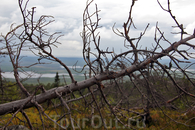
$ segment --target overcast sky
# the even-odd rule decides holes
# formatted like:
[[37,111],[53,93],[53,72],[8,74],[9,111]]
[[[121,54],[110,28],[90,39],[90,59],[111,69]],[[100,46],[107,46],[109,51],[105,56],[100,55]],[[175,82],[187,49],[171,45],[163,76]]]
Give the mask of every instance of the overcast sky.
[[[86,0],[30,0],[28,7],[29,11],[32,7],[36,7],[36,19],[42,15],[53,15],[56,21],[47,27],[50,32],[60,31],[64,36],[59,40],[62,44],[57,47],[59,48],[54,48],[54,55],[58,56],[71,57],[82,57],[82,40],[79,34],[82,30],[82,14],[86,4]],[[177,30],[172,28],[175,24],[168,13],[163,11],[158,4],[156,0],[137,0],[133,12],[133,18],[135,25],[138,28],[131,31],[131,37],[138,37],[140,33],[144,30],[147,24],[150,23],[150,25],[144,37],[141,41],[140,45],[150,47],[153,42],[155,28],[157,20],[160,28],[171,42],[179,41],[179,36],[171,34],[171,32],[175,32]],[[95,8],[94,4],[97,3],[98,7],[101,11],[98,16],[101,17],[100,25],[103,27],[98,31],[100,31],[101,41],[101,48],[105,50],[108,46],[111,50],[114,46],[116,52],[124,51],[123,43],[123,39],[119,37],[112,32],[112,27],[115,22],[117,28],[122,31],[122,25],[127,19],[128,14],[131,3],[131,0],[94,0],[94,3],[90,6]],[[171,0],[171,5],[172,11],[178,20],[178,22],[182,23],[186,29],[186,33],[192,34],[195,27],[195,0]],[[22,23],[21,15],[18,6],[17,0],[1,0],[0,7],[0,33],[5,35],[9,28],[12,23],[18,24]],[[167,6],[167,0],[159,0],[166,9]],[[194,40],[191,42],[195,42]]]

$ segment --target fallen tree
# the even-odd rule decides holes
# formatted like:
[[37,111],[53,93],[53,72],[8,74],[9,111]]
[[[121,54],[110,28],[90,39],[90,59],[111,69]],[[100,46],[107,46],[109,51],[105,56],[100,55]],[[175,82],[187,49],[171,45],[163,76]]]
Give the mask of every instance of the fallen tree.
[[[91,78],[77,83],[78,82],[73,83],[69,85],[56,88],[54,88],[38,95],[33,95],[21,100],[11,102],[3,104],[0,105],[0,115],[6,114],[8,113],[12,113],[16,111],[22,106],[23,110],[24,109],[34,106],[34,102],[36,102],[40,104],[45,102],[48,100],[53,99],[58,97],[57,93],[67,94],[72,92],[77,91],[82,89],[87,88],[96,84],[97,85],[104,85],[100,83],[103,82],[101,81],[113,79],[127,75],[129,75],[138,70],[143,69],[151,63],[153,62],[157,62],[157,58],[158,59],[164,56],[165,56],[176,49],[179,45],[186,44],[186,42],[194,38],[195,38],[195,31],[194,34],[180,41],[173,44],[162,52],[163,53],[157,54],[153,57],[149,58],[141,63],[137,65],[133,65],[129,67],[117,72],[111,71],[106,72],[106,71]],[[179,89],[186,94],[195,97],[195,95],[185,91],[185,90],[178,86]]]

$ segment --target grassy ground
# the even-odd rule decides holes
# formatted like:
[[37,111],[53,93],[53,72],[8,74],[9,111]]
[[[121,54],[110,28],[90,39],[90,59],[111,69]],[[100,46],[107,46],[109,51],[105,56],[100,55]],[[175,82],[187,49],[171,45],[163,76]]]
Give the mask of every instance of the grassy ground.
[[[103,112],[104,119],[106,124],[107,128],[113,130],[120,129],[124,129],[124,130],[129,128],[129,126],[140,129],[149,130],[157,130],[161,129],[168,130],[193,130],[194,128],[195,127],[190,127],[183,125],[177,122],[186,122],[186,119],[192,119],[187,122],[188,125],[194,125],[195,123],[195,119],[193,118],[195,115],[195,111],[190,112],[185,115],[181,115],[180,112],[167,110],[166,113],[169,117],[163,114],[164,113],[160,110],[151,110],[151,112],[152,122],[151,122],[144,127],[144,125],[142,121],[134,120],[136,121],[125,119],[125,120],[121,119],[128,124],[127,128],[123,127],[113,116],[107,113]],[[86,109],[84,113],[77,113],[77,114],[73,112],[72,118],[74,118],[75,122],[74,122],[77,129],[79,129],[76,125],[85,130],[89,130],[104,129],[103,125],[102,125],[100,116],[96,113],[95,112],[94,117],[91,118],[89,110],[88,112]],[[36,108],[31,108],[24,111],[26,112],[26,113],[30,119],[33,126],[36,129],[42,130],[43,128],[42,123],[40,122],[44,122],[45,129],[52,130],[54,130],[61,129],[44,115],[41,116],[42,120],[40,119],[40,115]],[[24,125],[28,127],[28,125],[24,117],[20,112],[16,116],[9,125],[20,124],[20,125]],[[56,120],[61,117],[58,115],[63,115],[61,110],[60,109],[54,110],[49,109],[43,112],[47,113],[50,117],[51,119]],[[63,127],[68,127],[66,128],[71,129],[70,126],[70,121],[68,117],[69,116],[67,116],[62,118],[62,119],[58,121]],[[10,119],[12,115],[8,114],[1,117],[0,118],[0,126],[2,126],[6,124]],[[123,113],[127,116],[134,116],[127,113]],[[80,107],[76,105],[75,105],[74,107]]]

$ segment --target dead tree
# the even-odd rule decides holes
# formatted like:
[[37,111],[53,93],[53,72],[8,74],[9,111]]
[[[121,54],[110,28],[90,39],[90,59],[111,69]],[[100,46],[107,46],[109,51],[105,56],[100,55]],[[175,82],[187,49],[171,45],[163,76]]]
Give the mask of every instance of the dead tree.
[[[10,30],[5,36],[1,35],[13,67],[14,74],[16,82],[22,93],[21,99],[6,103],[0,104],[0,115],[11,113],[12,117],[9,121],[5,123],[3,128],[7,127],[12,121],[18,113],[22,113],[24,119],[20,119],[28,123],[29,129],[34,129],[31,119],[24,111],[31,107],[35,107],[39,113],[43,129],[47,129],[44,118],[46,118],[53,122],[62,129],[67,129],[58,122],[66,116],[69,120],[73,130],[77,126],[82,127],[76,123],[75,113],[75,109],[71,106],[70,102],[74,102],[84,108],[90,108],[98,113],[102,121],[103,127],[107,128],[106,122],[104,118],[111,115],[115,120],[128,129],[131,127],[123,120],[141,118],[146,122],[150,123],[150,109],[160,109],[167,118],[177,123],[189,126],[188,122],[194,118],[189,119],[185,122],[179,122],[175,119],[172,119],[166,112],[165,107],[169,109],[180,110],[179,105],[174,101],[181,100],[185,107],[184,115],[194,109],[194,101],[195,94],[194,89],[195,85],[192,71],[188,73],[187,68],[195,64],[187,60],[195,58],[193,53],[195,45],[187,42],[195,38],[195,32],[185,38],[186,33],[183,25],[179,23],[171,11],[170,5],[170,1],[168,0],[168,9],[166,9],[157,1],[162,9],[170,14],[176,25],[181,31],[181,39],[173,43],[167,40],[164,34],[156,23],[155,35],[153,48],[149,49],[137,48],[144,36],[149,25],[149,23],[138,37],[131,37],[129,33],[135,26],[132,17],[132,11],[137,1],[132,0],[127,20],[123,25],[123,31],[118,30],[113,25],[113,30],[116,35],[124,38],[125,42],[124,47],[128,48],[127,51],[117,54],[108,48],[105,50],[100,49],[101,39],[99,30],[100,26],[99,8],[95,4],[95,11],[91,13],[89,9],[93,1],[88,2],[83,14],[83,28],[81,35],[83,42],[83,58],[87,64],[83,67],[88,67],[89,71],[89,76],[83,81],[76,81],[67,65],[52,54],[52,48],[59,44],[58,40],[62,35],[58,33],[51,34],[45,30],[47,25],[54,21],[52,16],[41,16],[37,21],[34,19],[35,11],[35,6],[28,12],[27,7],[28,1],[18,0],[20,10],[23,17],[23,23],[15,27],[12,25]],[[72,83],[68,85],[46,90],[41,85],[36,88],[33,93],[28,92],[24,86],[20,77],[19,72],[25,73],[24,68],[28,68],[34,65],[42,63],[41,59],[47,59],[59,63],[69,74]],[[60,103],[58,106],[52,105],[54,108],[59,107],[63,113],[60,114],[56,111],[59,116],[57,120],[52,119],[45,111],[48,108],[44,106],[44,102],[57,98]],[[19,61],[22,60],[21,52],[26,50],[31,51],[38,57],[38,62],[32,65],[26,66],[22,66]],[[180,72],[186,79],[188,83],[187,87],[181,82],[181,78],[175,77],[176,70]],[[167,57],[171,63],[167,65],[162,64],[160,58]],[[161,46],[162,40],[169,44],[166,49]],[[188,63],[186,68],[182,68],[179,64],[184,62]],[[64,97],[68,94],[71,94],[72,99],[68,100]],[[178,46],[186,46],[187,49],[183,50],[179,49]],[[38,90],[42,90],[42,94],[36,94]],[[74,93],[79,93],[80,97],[76,97]],[[82,92],[83,88],[87,90],[87,93]],[[135,111],[139,108],[144,111]],[[130,126],[134,129],[136,129],[136,126]],[[12,41],[17,38],[16,42]]]

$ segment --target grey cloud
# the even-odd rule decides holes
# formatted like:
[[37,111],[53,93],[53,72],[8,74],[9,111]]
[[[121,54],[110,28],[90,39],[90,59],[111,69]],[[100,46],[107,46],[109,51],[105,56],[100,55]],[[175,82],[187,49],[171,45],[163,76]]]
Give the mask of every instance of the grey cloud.
[[[85,8],[86,0],[30,0],[28,7],[29,11],[33,6],[37,7],[35,16],[37,20],[41,15],[50,15],[54,16],[55,22],[48,26],[48,31],[52,33],[56,31],[61,32],[65,35],[60,41],[64,44],[59,46],[58,51],[53,51],[58,55],[69,55],[69,53],[76,56],[81,55],[82,52],[77,53],[82,50],[82,40],[79,34],[82,30],[82,18],[83,12]],[[98,31],[100,31],[102,46],[101,44],[102,49],[110,48],[115,47],[117,52],[121,51],[124,39],[119,37],[112,32],[112,26],[116,23],[115,27],[122,31],[123,31],[122,25],[127,19],[131,2],[131,0],[122,0],[118,1],[108,0],[95,0],[95,2],[91,4],[90,10],[91,12],[95,11],[95,3],[97,3],[98,7],[101,11],[98,16],[101,18],[100,25],[102,28]],[[174,22],[171,18],[168,13],[163,11],[160,7],[155,0],[150,2],[143,0],[137,0],[133,12],[133,19],[137,29],[132,29],[131,34],[133,37],[137,37],[146,27],[147,23],[151,24],[145,37],[141,42],[140,45],[146,46],[153,42],[153,31],[157,21],[159,22],[159,26],[163,32],[169,32],[165,34],[169,40],[174,41],[178,39],[169,33],[174,30],[170,27],[176,24]],[[195,17],[193,17],[195,13],[194,9],[195,1],[193,0],[188,0],[186,3],[186,0],[172,0],[173,3],[171,5],[174,11],[173,11],[180,22],[184,24],[188,31],[190,32],[194,25]],[[18,23],[22,22],[20,12],[16,0],[1,0],[3,4],[0,4],[0,32],[5,32],[8,27],[8,25],[14,22]],[[160,0],[165,7],[167,1]]]

